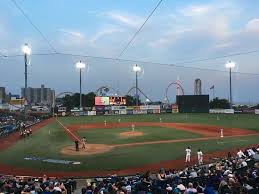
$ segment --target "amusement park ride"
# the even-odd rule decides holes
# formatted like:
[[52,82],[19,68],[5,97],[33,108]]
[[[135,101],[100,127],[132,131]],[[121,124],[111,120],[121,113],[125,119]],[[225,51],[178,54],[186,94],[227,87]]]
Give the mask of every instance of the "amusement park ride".
[[[113,88],[113,87],[106,85],[107,86],[102,86],[98,88],[95,92],[96,96],[99,97],[109,97],[112,99],[123,97],[127,95],[135,96],[135,93],[136,89],[138,90],[138,94],[141,94],[144,98],[146,103],[150,103],[154,102],[139,88],[140,87],[136,88],[136,86],[131,87],[126,93],[127,94],[123,94],[118,90]],[[174,82],[170,82],[166,88],[164,96],[164,103],[166,104],[170,104],[169,97],[169,90],[172,86],[176,86],[176,94],[179,95],[184,95],[184,90],[182,86],[179,78],[176,78],[178,79]],[[56,97],[57,98],[66,94],[70,95],[74,94],[71,92],[61,92],[63,93],[59,93]],[[117,103],[112,103],[115,104]]]

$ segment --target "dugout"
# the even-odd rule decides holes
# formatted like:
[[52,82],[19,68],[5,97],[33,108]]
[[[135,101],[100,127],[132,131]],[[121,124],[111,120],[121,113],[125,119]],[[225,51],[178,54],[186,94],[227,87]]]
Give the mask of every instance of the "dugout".
[[209,113],[209,95],[180,95],[176,96],[176,101],[180,113]]

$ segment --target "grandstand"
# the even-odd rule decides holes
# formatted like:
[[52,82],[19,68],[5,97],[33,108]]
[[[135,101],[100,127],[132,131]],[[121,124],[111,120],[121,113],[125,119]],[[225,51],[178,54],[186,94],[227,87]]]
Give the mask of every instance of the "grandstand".
[[[0,192],[7,193],[65,193],[69,194],[73,193],[92,194],[96,193],[109,194],[115,194],[119,193],[128,194],[153,193],[160,194],[171,194],[190,193],[194,194],[203,193],[208,194],[217,192],[222,194],[229,193],[243,194],[247,193],[252,194],[257,194],[259,191],[259,158],[255,156],[259,152],[259,148],[254,147],[245,149],[241,156],[229,153],[226,157],[215,159],[215,162],[198,166],[188,166],[183,169],[166,169],[162,168],[157,172],[148,171],[144,174],[137,174],[129,176],[118,176],[115,174],[104,177],[98,177],[75,180],[72,178],[60,179],[53,177],[48,177],[45,175],[41,177],[8,176],[4,175],[0,177]],[[238,152],[243,152],[239,150]]]

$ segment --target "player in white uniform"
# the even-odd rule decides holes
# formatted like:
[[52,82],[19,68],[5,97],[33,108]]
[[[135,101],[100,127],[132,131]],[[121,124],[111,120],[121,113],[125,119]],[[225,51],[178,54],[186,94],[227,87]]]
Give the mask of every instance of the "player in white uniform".
[[203,164],[203,154],[200,148],[197,153],[198,161],[198,163],[199,165]]
[[191,154],[191,150],[190,146],[186,148],[188,149],[184,150],[186,151],[186,158],[185,162],[190,162]]
[[82,149],[86,149],[86,138],[84,136],[82,139]]

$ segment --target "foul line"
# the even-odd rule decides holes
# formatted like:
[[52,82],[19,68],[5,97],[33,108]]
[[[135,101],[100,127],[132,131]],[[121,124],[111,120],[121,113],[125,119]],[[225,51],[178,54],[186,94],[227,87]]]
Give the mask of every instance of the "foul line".
[[77,140],[81,143],[82,143],[81,139],[76,135],[70,131],[70,129],[66,127],[57,119],[55,120],[61,125],[63,129],[71,135],[72,135],[73,138]]

